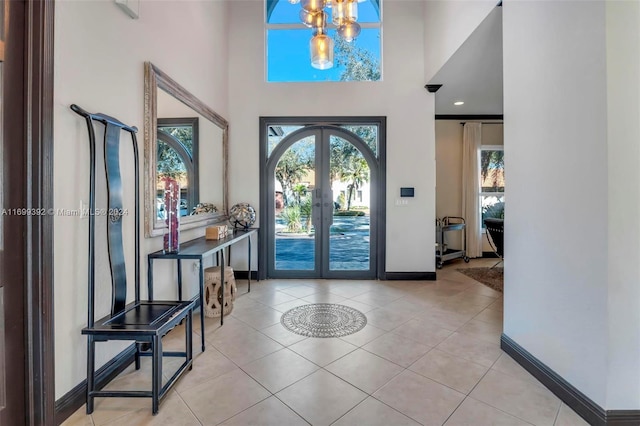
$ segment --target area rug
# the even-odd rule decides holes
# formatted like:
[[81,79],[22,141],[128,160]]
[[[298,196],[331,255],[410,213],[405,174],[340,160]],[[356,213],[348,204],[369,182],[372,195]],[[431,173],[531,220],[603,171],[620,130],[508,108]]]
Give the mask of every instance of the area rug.
[[282,315],[281,320],[282,325],[291,332],[308,337],[317,337],[321,338],[336,337],[340,337],[355,333],[365,327],[367,320],[366,316],[361,312],[351,307],[337,304],[332,304],[320,303],[300,306],[287,311]]
[[503,292],[503,267],[497,267],[491,268],[487,267],[476,267],[472,268],[461,268],[456,270],[462,273],[497,291]]

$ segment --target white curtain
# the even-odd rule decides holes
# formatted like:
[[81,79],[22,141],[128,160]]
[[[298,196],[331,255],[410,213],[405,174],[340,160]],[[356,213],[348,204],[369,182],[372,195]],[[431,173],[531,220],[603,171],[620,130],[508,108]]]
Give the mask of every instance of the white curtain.
[[482,244],[480,220],[479,191],[480,187],[479,176],[479,163],[478,154],[481,143],[481,133],[482,127],[481,123],[468,122],[464,124],[463,133],[462,186],[462,213],[466,223],[466,256],[473,258],[482,256]]

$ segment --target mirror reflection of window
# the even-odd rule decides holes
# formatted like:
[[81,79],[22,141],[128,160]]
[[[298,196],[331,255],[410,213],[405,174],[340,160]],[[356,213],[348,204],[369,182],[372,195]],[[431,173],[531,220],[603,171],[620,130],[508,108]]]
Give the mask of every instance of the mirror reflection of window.
[[[182,191],[182,203],[180,229],[185,230],[227,221],[228,199],[227,151],[228,145],[227,135],[229,124],[225,119],[174,80],[150,63],[145,62],[145,118],[144,122],[145,164],[145,237],[161,236],[166,226],[163,213],[160,209],[163,203],[158,198],[158,177],[163,171],[158,168],[157,157],[164,154],[158,150],[159,141],[166,143],[162,138],[162,134],[168,134],[178,141],[176,150],[191,153],[182,156],[181,169],[174,172],[186,172],[187,176],[184,182],[186,189]],[[194,127],[191,138],[188,132],[180,130],[186,123],[169,122],[168,120],[179,120],[175,117],[189,117],[193,120],[197,119],[197,131]],[[216,206],[214,210],[193,209],[200,203]],[[167,149],[167,156],[172,151]],[[194,164],[191,172],[190,164]]]
[[157,178],[156,185],[156,220],[163,220],[167,217],[164,203],[164,178],[169,177],[175,179],[180,187],[180,216],[189,216],[199,201],[198,168],[198,117],[191,118],[170,118],[158,119],[157,132],[157,165],[156,174]]
[[179,185],[181,194],[180,209],[180,216],[185,216],[187,213],[187,202],[185,197],[188,190],[189,180],[185,163],[181,155],[168,144],[159,139],[158,144],[157,163],[158,161],[157,180],[157,220],[163,220],[167,218],[164,200],[164,178],[169,177],[175,179]]

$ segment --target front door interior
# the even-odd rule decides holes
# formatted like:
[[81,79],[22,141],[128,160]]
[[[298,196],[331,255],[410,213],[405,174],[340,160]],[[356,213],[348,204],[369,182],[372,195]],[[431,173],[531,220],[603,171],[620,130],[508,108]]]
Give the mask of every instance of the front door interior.
[[381,201],[382,171],[383,164],[380,154],[380,123],[373,122],[339,123],[326,123],[311,122],[304,125],[267,124],[266,160],[261,177],[266,214],[261,219],[262,236],[266,241],[266,275],[271,278],[377,278],[380,258],[378,254]]

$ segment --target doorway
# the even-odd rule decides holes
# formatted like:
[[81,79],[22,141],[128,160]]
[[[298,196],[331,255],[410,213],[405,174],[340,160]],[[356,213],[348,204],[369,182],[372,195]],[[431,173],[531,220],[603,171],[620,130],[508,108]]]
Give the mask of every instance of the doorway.
[[52,241],[53,219],[53,186],[52,182],[53,150],[53,30],[54,15],[53,1],[41,2],[1,0],[0,5],[0,156],[2,163],[0,194],[2,211],[0,217],[0,426],[26,424],[54,424],[53,295],[52,277],[53,245]]
[[260,269],[268,278],[335,278],[372,279],[380,277],[384,264],[384,220],[384,179],[385,127],[384,118],[348,117],[327,119],[261,118],[261,230],[262,252]]

